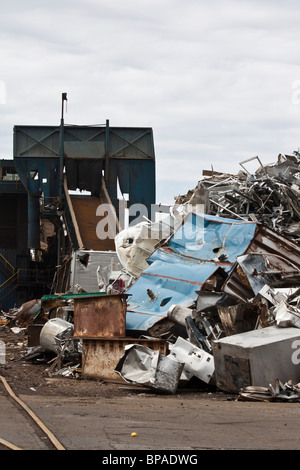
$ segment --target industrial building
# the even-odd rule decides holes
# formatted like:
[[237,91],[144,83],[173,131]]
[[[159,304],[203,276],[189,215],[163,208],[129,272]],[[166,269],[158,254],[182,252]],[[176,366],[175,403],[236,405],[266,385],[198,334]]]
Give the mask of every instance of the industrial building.
[[113,209],[114,222],[119,229],[119,217],[120,197],[124,202],[126,194],[127,205],[142,204],[147,208],[149,219],[151,215],[151,205],[155,203],[155,158],[152,128],[112,127],[107,119],[103,125],[91,126],[66,125],[64,121],[64,103],[67,94],[63,94],[61,119],[59,126],[31,126],[15,125],[13,131],[13,158],[9,160],[0,160],[0,191],[1,205],[0,228],[0,308],[4,311],[30,300],[52,292],[66,292],[69,288],[72,253],[78,250],[114,251],[114,237],[99,238],[96,228],[104,214],[98,209],[104,204],[110,204]]

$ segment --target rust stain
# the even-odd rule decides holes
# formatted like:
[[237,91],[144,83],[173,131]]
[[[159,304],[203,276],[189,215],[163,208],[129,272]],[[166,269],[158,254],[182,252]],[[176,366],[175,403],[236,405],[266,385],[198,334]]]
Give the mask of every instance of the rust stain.
[[165,276],[160,274],[155,274],[144,272],[143,271],[143,275],[145,275],[149,276],[162,278],[175,280],[176,281],[185,282],[192,285],[197,285],[202,286],[203,284],[204,283],[194,281],[184,280],[186,279],[181,279],[169,276]]

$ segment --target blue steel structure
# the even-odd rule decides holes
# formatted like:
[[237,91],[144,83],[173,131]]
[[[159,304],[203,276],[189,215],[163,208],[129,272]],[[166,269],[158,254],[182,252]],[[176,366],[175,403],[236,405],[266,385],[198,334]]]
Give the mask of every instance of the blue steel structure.
[[[39,200],[42,196],[45,206],[59,203],[63,192],[63,184],[61,176],[61,170],[63,165],[67,180],[68,190],[83,190],[90,191],[92,196],[100,195],[103,175],[107,190],[114,207],[118,212],[118,196],[117,192],[119,184],[121,192],[129,195],[129,206],[137,203],[145,205],[151,219],[151,205],[155,203],[155,159],[153,137],[153,132],[151,128],[136,128],[110,127],[108,121],[102,126],[79,126],[65,125],[56,127],[46,126],[14,126],[14,161],[17,172],[28,194],[28,248],[38,249],[40,245],[38,220],[40,216]],[[63,145],[61,142],[62,128],[63,126]],[[63,163],[61,155],[63,151]]]

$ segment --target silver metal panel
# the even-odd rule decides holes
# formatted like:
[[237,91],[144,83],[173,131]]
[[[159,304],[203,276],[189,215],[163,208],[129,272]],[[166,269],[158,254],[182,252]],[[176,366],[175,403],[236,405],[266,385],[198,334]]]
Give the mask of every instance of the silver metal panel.
[[154,351],[147,347],[133,344],[127,347],[124,356],[117,365],[116,370],[124,380],[128,382],[146,386],[164,392],[171,393],[175,393],[183,370],[184,364],[164,355],[159,351]]
[[[77,293],[76,285],[78,285],[87,292],[99,292],[99,288],[97,278],[97,270],[99,266],[103,267],[108,266],[112,263],[116,265],[120,270],[121,268],[116,252],[110,251],[107,252],[87,250],[79,250],[74,252],[72,258],[70,280],[70,293]],[[89,255],[87,267],[80,260],[80,255],[85,255]]]

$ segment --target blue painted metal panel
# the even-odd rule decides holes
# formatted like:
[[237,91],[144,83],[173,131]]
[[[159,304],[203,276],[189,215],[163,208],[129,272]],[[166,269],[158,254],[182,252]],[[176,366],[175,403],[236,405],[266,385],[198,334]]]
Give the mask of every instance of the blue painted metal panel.
[[[160,249],[160,253],[165,260],[157,260],[148,268],[144,271],[139,279],[127,293],[132,295],[128,300],[128,310],[126,316],[126,328],[129,330],[139,330],[146,331],[158,321],[166,317],[169,308],[174,304],[189,307],[193,304],[197,297],[196,291],[201,290],[203,284],[218,268],[215,263],[209,263],[193,262],[181,259],[174,261],[174,254],[170,253],[164,253]],[[157,297],[152,301],[147,293],[147,289],[150,289]]]
[[[153,135],[152,128],[128,127],[79,126],[65,125],[64,129],[65,157],[86,158],[104,158],[106,150],[109,151],[110,158],[131,159],[138,159],[155,160]],[[54,158],[59,157],[59,144],[60,126],[33,126],[19,125],[14,127],[14,157],[41,157]],[[105,149],[108,143],[110,149]],[[109,139],[107,139],[107,133],[109,133]]]
[[129,207],[135,204],[143,204],[147,209],[147,214],[145,214],[150,220],[151,216],[151,205],[155,204],[156,198],[155,171],[155,161],[151,160],[137,160],[133,159],[127,160],[111,159],[109,163],[109,177],[107,187],[110,197],[114,206],[117,208],[117,181],[119,181],[121,193],[129,193]]
[[[5,295],[5,297],[0,299],[0,307],[3,311],[8,312],[10,308],[13,308],[16,302],[16,290],[11,290],[8,295]],[[0,252],[3,257],[11,264],[12,268],[15,268],[17,264],[17,250],[13,248],[5,249],[1,248]],[[0,286],[13,274],[13,271],[4,269],[3,260],[2,258],[1,262],[0,277]],[[2,294],[7,294],[5,290]]]
[[152,128],[116,127],[108,127],[107,129],[109,133],[109,150],[110,158],[132,159],[133,158],[139,159],[154,160],[155,158],[153,135]]
[[252,222],[247,222],[207,215],[203,215],[192,213],[184,220],[184,222],[174,235],[168,244],[169,248],[181,254],[203,260],[215,260],[221,256],[225,260],[229,262],[235,262],[237,256],[247,248],[253,236],[256,224]]
[[55,158],[59,157],[59,127],[55,126],[25,126],[14,126],[14,157],[37,158]]
[[[21,157],[15,157],[14,161],[17,173],[23,185],[31,196],[40,196],[43,192],[46,202],[52,202],[54,197],[58,198],[59,194],[59,158],[51,158]],[[37,171],[37,175],[34,179],[34,172]]]
[[[254,235],[256,227],[256,223],[239,221],[212,216],[190,213],[181,226],[166,245],[157,249],[149,258],[149,267],[142,273],[140,277],[127,292],[130,296],[128,300],[128,308],[126,318],[126,329],[145,332],[157,322],[166,317],[170,306],[174,304],[188,307],[192,306],[198,295],[196,292],[201,290],[204,283],[210,277],[219,269],[223,269],[225,273],[229,273],[236,262],[236,257],[245,252]],[[148,288],[155,294],[155,299],[151,299],[147,293]]]
[[[39,198],[43,194],[45,204],[51,204],[54,200],[59,198],[59,158],[16,157],[14,159],[16,170],[20,179],[28,194],[28,247],[39,249],[40,245],[40,226],[39,219],[40,215]],[[36,179],[32,176],[37,172],[37,176]]]

